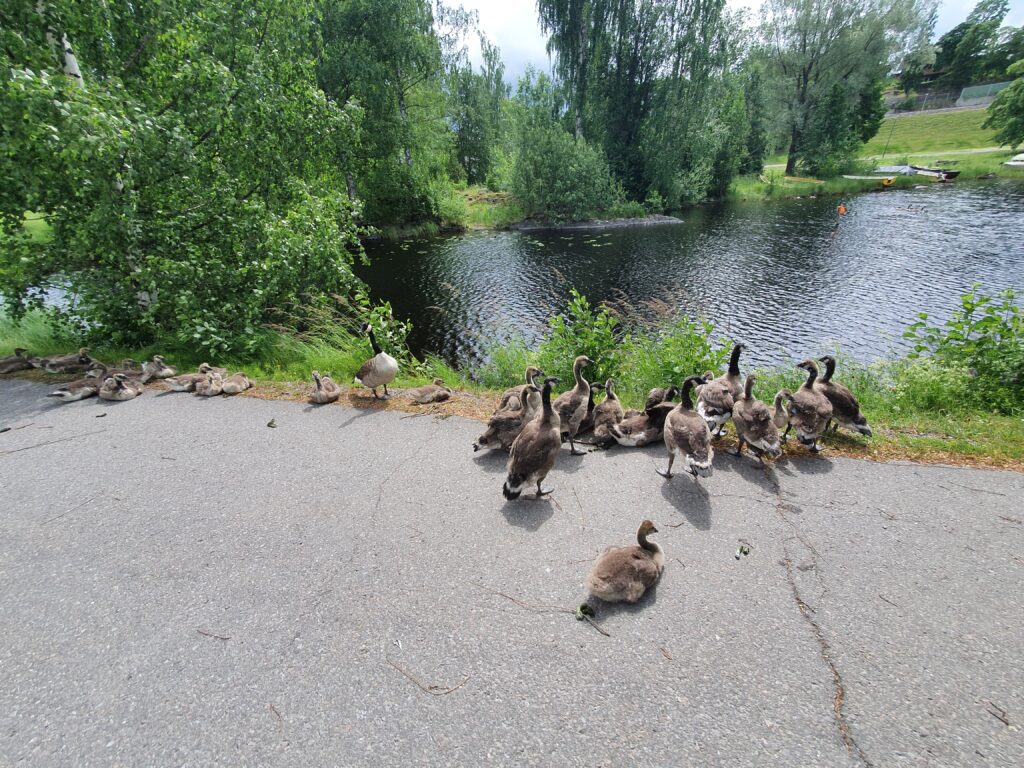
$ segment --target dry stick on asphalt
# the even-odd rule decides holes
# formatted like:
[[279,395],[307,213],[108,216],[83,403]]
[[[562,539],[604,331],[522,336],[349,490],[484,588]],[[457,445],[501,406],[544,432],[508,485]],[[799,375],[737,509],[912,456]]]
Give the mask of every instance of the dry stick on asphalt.
[[457,690],[466,684],[470,678],[468,674],[464,680],[454,687],[449,687],[431,684],[431,685],[426,684],[385,656],[386,662],[423,690],[431,695],[440,696],[447,695]]
[[42,526],[61,518],[79,509],[99,497],[99,493],[82,502],[70,509],[58,515],[43,521],[40,525]]
[[209,637],[224,641],[232,639],[228,636],[222,636],[200,628],[197,628],[196,631],[200,634]]
[[[554,612],[565,613],[576,616],[576,610],[565,608],[558,606],[536,605],[526,603],[503,592],[495,590],[477,582],[469,582],[483,590],[502,597],[528,610],[538,613],[547,613]],[[602,628],[588,616],[584,614],[583,618],[587,620],[598,632],[607,637],[612,635]]]
[[33,445],[11,450],[1,451],[0,455],[6,455],[54,444],[60,443],[76,439],[82,437],[101,433],[107,430],[101,429],[63,438],[44,442]]
[[901,607],[899,605],[880,594],[877,596],[882,600],[897,608]]

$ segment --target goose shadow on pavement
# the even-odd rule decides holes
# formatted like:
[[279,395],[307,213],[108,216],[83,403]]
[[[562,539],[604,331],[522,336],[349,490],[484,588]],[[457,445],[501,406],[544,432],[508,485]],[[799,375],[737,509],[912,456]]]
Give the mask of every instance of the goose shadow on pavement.
[[535,533],[543,524],[553,516],[555,509],[555,505],[549,494],[539,499],[525,493],[518,500],[512,501],[507,499],[501,511],[509,524]]
[[702,485],[700,480],[695,480],[687,473],[674,473],[673,479],[669,480],[656,475],[662,482],[660,490],[663,497],[681,513],[691,525],[699,530],[709,530],[711,526],[711,507],[709,491]]

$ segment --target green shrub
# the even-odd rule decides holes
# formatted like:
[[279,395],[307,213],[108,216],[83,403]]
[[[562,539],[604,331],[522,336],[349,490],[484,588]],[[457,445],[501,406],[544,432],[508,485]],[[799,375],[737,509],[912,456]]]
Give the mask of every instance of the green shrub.
[[538,363],[547,375],[559,377],[565,385],[573,380],[572,362],[579,355],[585,355],[595,362],[583,372],[590,381],[602,381],[618,372],[621,336],[615,316],[605,307],[593,308],[588,300],[573,288],[565,313],[553,316],[549,321],[547,332],[538,352]]

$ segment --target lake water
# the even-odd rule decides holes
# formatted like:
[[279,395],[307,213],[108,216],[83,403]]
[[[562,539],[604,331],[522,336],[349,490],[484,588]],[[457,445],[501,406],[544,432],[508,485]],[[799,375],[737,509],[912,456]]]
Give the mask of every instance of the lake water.
[[657,299],[682,312],[711,318],[720,334],[747,343],[749,362],[772,365],[839,347],[847,354],[864,361],[906,348],[900,334],[921,310],[944,320],[973,282],[981,282],[989,292],[1008,287],[1024,288],[1024,184],[999,181],[990,183],[963,183],[858,195],[845,200],[848,212],[840,218],[835,197],[761,203],[736,203],[703,207],[682,213],[683,224],[610,230],[482,233],[374,245],[368,250],[372,265],[357,270],[376,298],[391,300],[396,315],[413,321],[412,349],[419,354],[433,352],[458,365],[481,362],[489,343],[521,333],[533,342],[542,334],[549,316],[562,310],[573,286],[594,302],[624,300],[638,306]]

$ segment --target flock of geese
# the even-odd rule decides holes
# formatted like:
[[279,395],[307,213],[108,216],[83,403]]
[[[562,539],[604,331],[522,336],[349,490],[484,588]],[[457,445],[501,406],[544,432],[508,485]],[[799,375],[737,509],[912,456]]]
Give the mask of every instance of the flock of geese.
[[[651,389],[642,410],[624,410],[615,391],[615,381],[588,382],[582,372],[595,361],[582,354],[573,361],[574,387],[552,399],[553,386],[560,381],[532,365],[525,370],[525,383],[506,390],[473,448],[504,450],[510,453],[502,493],[510,501],[519,499],[525,490],[535,488],[535,499],[551,493],[543,484],[567,440],[573,456],[585,453],[576,446],[588,433],[590,445],[640,447],[662,440],[667,452],[667,467],[655,471],[671,480],[675,463],[695,479],[711,476],[715,440],[723,436],[726,425],[732,421],[739,445],[728,452],[739,457],[747,447],[759,463],[782,454],[782,444],[792,429],[800,442],[814,452],[822,450],[817,441],[826,430],[842,427],[870,437],[872,433],[851,390],[832,379],[837,361],[830,355],[819,358],[826,368],[820,379],[817,361],[808,358],[797,365],[807,373],[807,380],[795,391],[781,389],[770,407],[753,396],[754,373],[741,379],[739,361],[744,345],[734,345],[726,372],[716,378],[713,372],[689,376],[678,386]],[[245,373],[234,373],[203,363],[195,373],[179,374],[158,355],[142,365],[128,359],[112,369],[89,355],[88,347],[74,353],[49,357],[30,357],[25,349],[16,349],[13,356],[0,359],[0,374],[36,367],[54,373],[85,373],[84,377],[60,387],[48,395],[69,402],[93,396],[116,401],[130,400],[140,395],[147,381],[160,378],[172,391],[190,391],[200,396],[235,395],[254,385]],[[609,548],[600,555],[585,583],[590,595],[609,602],[635,602],[659,579],[666,559],[661,547],[647,538],[658,531],[650,520],[643,520],[636,533],[636,545]],[[359,368],[354,381],[370,389],[375,398],[390,397],[387,387],[397,376],[398,362],[380,348],[369,322],[360,329],[368,335],[374,354]],[[335,402],[342,389],[328,376],[313,370],[309,401],[320,404]],[[423,404],[448,400],[453,391],[437,378],[433,383],[407,392],[412,401]],[[593,615],[593,609],[585,602],[576,615]],[[606,393],[600,404],[595,402],[595,391]]]

